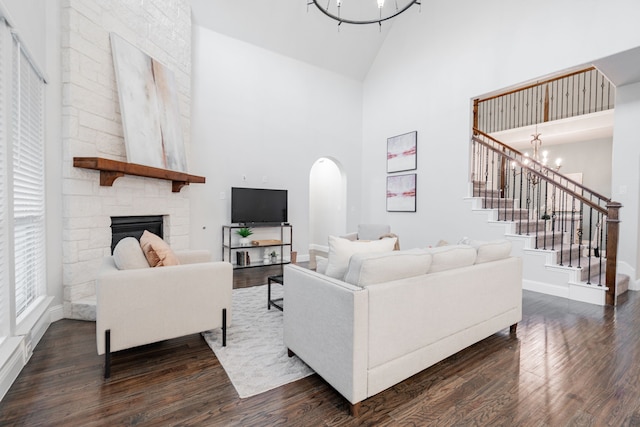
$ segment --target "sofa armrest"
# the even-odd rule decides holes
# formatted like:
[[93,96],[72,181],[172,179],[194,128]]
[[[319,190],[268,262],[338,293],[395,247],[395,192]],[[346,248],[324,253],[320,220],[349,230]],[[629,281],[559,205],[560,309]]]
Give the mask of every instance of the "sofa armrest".
[[286,346],[320,375],[348,400],[352,403],[360,402],[367,397],[368,298],[367,290],[329,277],[295,265],[287,265],[284,270],[284,341]]
[[104,330],[111,329],[111,351],[115,351],[212,329],[222,326],[221,310],[227,307],[228,315],[227,321],[230,325],[231,298],[233,282],[231,264],[226,262],[210,262],[163,267],[128,270],[117,270],[112,257],[107,257],[103,263],[96,282],[96,335],[98,354],[104,354]]
[[351,241],[355,241],[358,240],[358,233],[356,232],[352,232],[341,236],[340,237]]

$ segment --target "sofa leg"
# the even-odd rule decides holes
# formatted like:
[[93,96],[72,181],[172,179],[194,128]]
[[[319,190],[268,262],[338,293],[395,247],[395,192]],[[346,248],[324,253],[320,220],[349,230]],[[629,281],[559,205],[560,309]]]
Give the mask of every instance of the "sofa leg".
[[358,402],[354,404],[349,403],[350,408],[350,412],[351,416],[355,417],[359,417],[360,413],[361,402]]
[[515,335],[516,334],[517,326],[518,324],[516,323],[510,326],[510,333],[511,335]]
[[110,339],[110,329],[106,329],[108,330],[105,330],[105,363],[104,378],[106,379],[110,378],[111,366],[111,362]]
[[289,349],[287,349],[287,353],[288,357],[292,357],[295,356],[295,353]]
[[226,308],[223,308],[222,313],[222,346],[226,348],[226,344],[227,324],[227,312]]

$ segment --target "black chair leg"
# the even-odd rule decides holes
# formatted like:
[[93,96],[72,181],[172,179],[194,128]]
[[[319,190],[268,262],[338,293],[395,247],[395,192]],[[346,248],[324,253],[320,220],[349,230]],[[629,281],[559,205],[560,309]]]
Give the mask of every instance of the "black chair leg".
[[108,328],[105,332],[105,365],[104,378],[106,379],[110,378],[111,368],[111,362],[110,339],[110,331]]
[[226,343],[227,323],[227,309],[223,307],[222,314],[222,346],[226,348]]

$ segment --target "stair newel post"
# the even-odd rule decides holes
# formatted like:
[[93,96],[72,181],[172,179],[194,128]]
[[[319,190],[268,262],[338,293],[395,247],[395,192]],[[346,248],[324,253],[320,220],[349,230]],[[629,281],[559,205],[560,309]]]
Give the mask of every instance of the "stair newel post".
[[622,206],[622,203],[611,201],[607,204],[608,212],[606,223],[607,223],[606,254],[606,285],[608,288],[606,295],[606,305],[616,305],[616,276],[617,254],[619,235],[619,211]]
[[473,131],[474,129],[473,135],[477,137],[478,134],[476,130],[479,129],[479,119],[478,115],[479,103],[479,99],[474,99],[473,102]]

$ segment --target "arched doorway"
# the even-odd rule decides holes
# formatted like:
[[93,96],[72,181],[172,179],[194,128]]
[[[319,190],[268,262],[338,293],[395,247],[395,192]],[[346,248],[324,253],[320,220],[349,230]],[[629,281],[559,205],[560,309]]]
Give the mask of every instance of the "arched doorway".
[[309,241],[311,245],[319,245],[326,246],[328,235],[338,235],[346,233],[346,222],[347,218],[346,211],[346,176],[339,162],[330,158],[324,157],[317,160],[311,168],[309,182],[309,228]]

